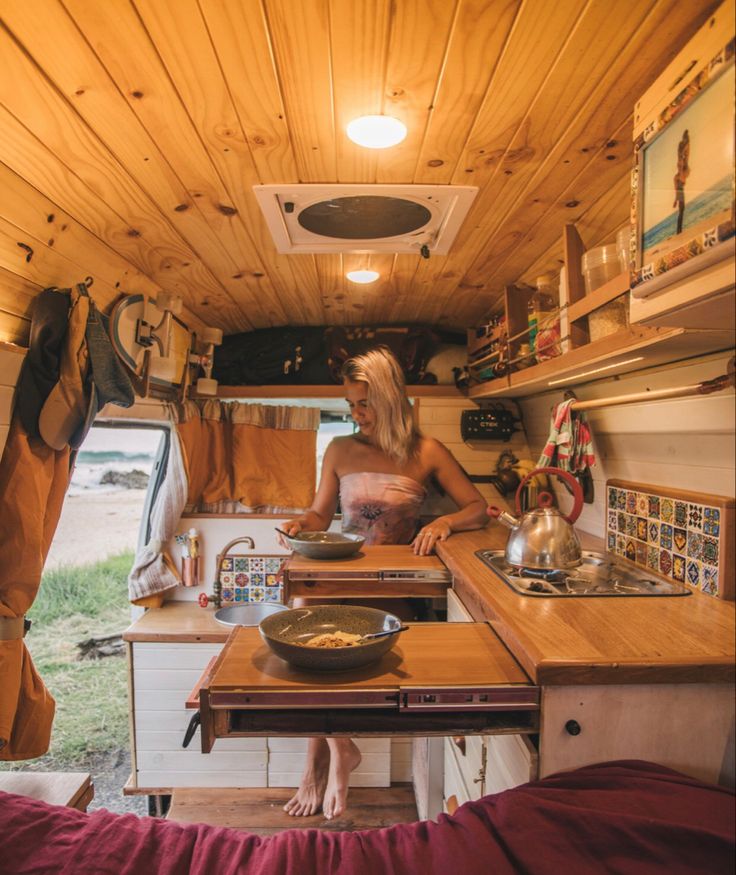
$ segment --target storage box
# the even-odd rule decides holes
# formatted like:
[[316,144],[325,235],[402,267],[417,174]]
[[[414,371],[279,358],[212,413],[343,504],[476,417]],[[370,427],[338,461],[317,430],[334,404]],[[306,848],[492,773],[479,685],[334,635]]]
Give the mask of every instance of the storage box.
[[629,293],[627,292],[593,311],[588,316],[589,333],[591,341],[595,341],[612,334],[614,334],[627,328],[629,324]]
[[485,357],[496,350],[498,346],[498,341],[505,332],[505,323],[495,324],[493,322],[473,328],[467,330],[467,349],[468,363],[471,364]]

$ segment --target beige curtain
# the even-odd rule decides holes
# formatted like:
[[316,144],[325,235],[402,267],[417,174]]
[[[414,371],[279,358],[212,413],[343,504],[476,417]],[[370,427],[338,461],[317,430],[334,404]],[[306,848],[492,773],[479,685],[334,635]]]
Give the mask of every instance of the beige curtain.
[[320,417],[319,410],[315,408],[210,401],[188,401],[179,408],[178,432],[181,439],[189,487],[186,512],[237,512],[282,513],[298,512],[309,506],[313,500],[316,481],[316,437]]

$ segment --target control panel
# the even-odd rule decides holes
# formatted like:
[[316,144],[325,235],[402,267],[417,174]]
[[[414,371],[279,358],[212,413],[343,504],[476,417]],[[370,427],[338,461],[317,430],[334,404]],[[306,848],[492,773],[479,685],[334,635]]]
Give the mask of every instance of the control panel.
[[516,424],[519,420],[508,410],[498,405],[490,408],[467,410],[462,411],[461,418],[461,436],[464,441],[479,440],[500,440],[506,442],[510,440],[513,434],[517,431]]

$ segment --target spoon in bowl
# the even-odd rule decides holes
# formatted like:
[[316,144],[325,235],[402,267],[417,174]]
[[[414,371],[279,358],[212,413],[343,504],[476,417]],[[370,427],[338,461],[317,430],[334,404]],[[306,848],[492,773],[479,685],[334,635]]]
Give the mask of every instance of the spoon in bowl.
[[373,633],[368,633],[362,636],[361,637],[360,641],[373,640],[406,631],[408,631],[409,627],[403,625],[397,629],[389,630],[385,630]]

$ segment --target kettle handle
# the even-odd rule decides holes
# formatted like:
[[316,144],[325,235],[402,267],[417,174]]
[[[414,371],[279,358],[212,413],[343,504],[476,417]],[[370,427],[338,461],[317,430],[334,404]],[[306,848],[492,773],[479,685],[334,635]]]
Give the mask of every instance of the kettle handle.
[[[576,478],[570,473],[555,467],[535,468],[523,478],[516,492],[516,509],[517,515],[522,515],[521,502],[522,490],[528,481],[537,474],[553,474],[566,481],[571,488],[574,499],[574,506],[568,515],[561,514],[569,524],[574,524],[582,512],[584,500],[582,489]],[[547,492],[539,495],[539,505],[547,507],[551,502],[551,497]]]

